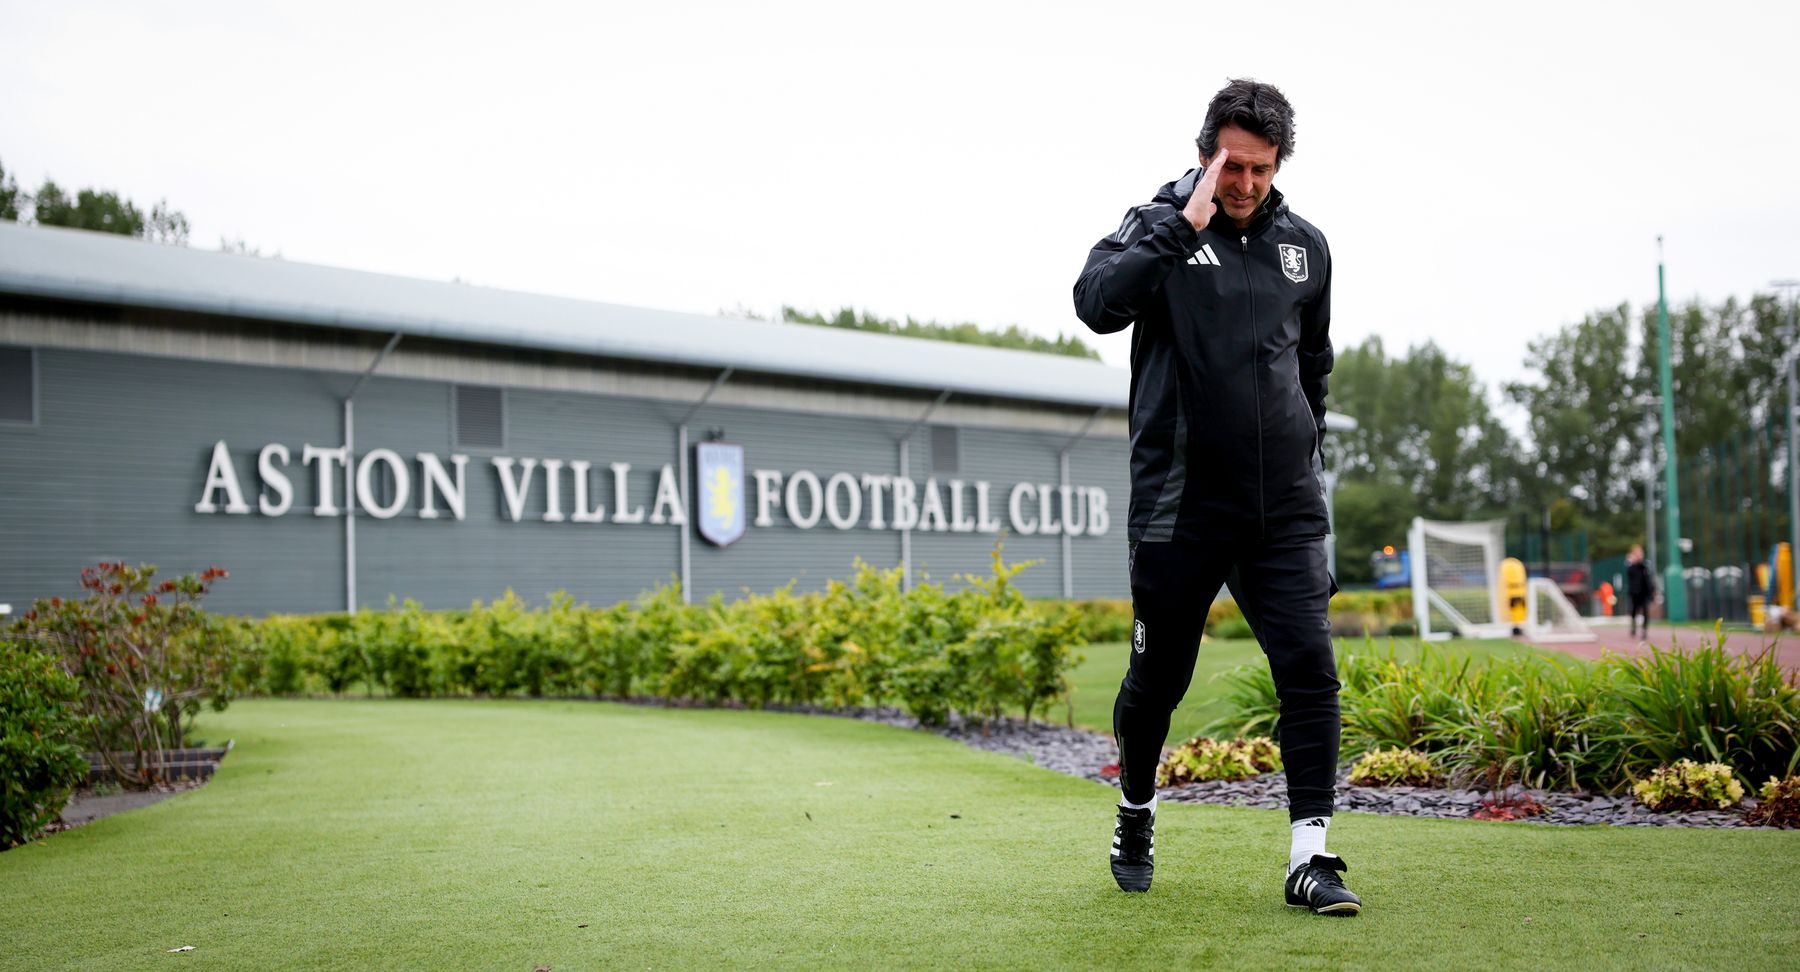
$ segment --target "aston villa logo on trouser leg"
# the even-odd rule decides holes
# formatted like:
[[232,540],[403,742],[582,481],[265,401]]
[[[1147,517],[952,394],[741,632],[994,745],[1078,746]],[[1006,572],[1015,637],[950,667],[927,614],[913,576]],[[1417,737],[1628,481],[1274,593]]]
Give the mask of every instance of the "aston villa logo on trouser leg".
[[717,443],[701,443],[696,446],[696,520],[701,537],[720,547],[729,545],[742,537],[746,529],[744,493],[744,448],[740,445]]

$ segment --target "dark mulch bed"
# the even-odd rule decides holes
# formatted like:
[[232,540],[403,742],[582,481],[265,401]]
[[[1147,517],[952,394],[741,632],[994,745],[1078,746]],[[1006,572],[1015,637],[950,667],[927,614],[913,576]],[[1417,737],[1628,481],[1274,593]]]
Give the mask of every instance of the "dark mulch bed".
[[[1337,805],[1339,810],[1437,818],[1468,819],[1490,804],[1509,809],[1536,803],[1543,812],[1522,818],[1531,822],[1562,825],[1597,824],[1629,826],[1748,827],[1743,814],[1755,802],[1747,799],[1736,809],[1666,813],[1649,810],[1628,794],[1612,795],[1508,787],[1499,791],[1410,787],[1370,787],[1349,785],[1347,768],[1340,772]],[[1064,726],[1006,720],[981,725],[961,724],[936,731],[975,748],[1017,756],[1056,771],[1116,786],[1117,747],[1110,737]],[[1243,780],[1194,783],[1158,791],[1161,800],[1274,809],[1286,807],[1286,774],[1275,772]]]

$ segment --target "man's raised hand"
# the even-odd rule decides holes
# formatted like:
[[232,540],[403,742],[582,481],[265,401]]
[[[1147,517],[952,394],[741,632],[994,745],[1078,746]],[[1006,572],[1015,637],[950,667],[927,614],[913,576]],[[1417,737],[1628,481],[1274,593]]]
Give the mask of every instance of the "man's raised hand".
[[1221,170],[1229,155],[1229,151],[1221,147],[1207,165],[1190,198],[1183,209],[1183,215],[1197,231],[1206,228],[1216,209],[1214,198]]

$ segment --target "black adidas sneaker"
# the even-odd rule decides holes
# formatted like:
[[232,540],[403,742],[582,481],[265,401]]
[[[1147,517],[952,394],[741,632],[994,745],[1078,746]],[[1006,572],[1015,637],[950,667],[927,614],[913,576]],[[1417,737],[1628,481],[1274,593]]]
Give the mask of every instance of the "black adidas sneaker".
[[1149,889],[1152,877],[1154,848],[1153,839],[1154,813],[1150,808],[1133,809],[1120,806],[1111,851],[1111,870],[1120,888],[1129,892],[1144,892]]
[[1340,874],[1347,869],[1347,864],[1335,854],[1318,854],[1289,874],[1285,883],[1286,903],[1291,907],[1309,908],[1313,913],[1337,916],[1355,916],[1360,912],[1362,905],[1360,898],[1346,888]]

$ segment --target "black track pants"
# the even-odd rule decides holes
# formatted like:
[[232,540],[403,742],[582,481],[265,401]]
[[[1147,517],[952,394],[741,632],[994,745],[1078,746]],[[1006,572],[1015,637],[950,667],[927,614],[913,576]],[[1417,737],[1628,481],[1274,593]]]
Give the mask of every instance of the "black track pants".
[[1268,658],[1281,709],[1276,735],[1287,774],[1291,818],[1332,815],[1340,737],[1339,689],[1328,617],[1328,601],[1335,588],[1327,569],[1324,538],[1314,536],[1228,546],[1185,542],[1141,542],[1133,545],[1130,568],[1135,624],[1129,666],[1115,703],[1114,730],[1120,748],[1121,782],[1126,800],[1145,804],[1155,793],[1156,775],[1172,714],[1190,684],[1209,607],[1221,586],[1228,583]]

